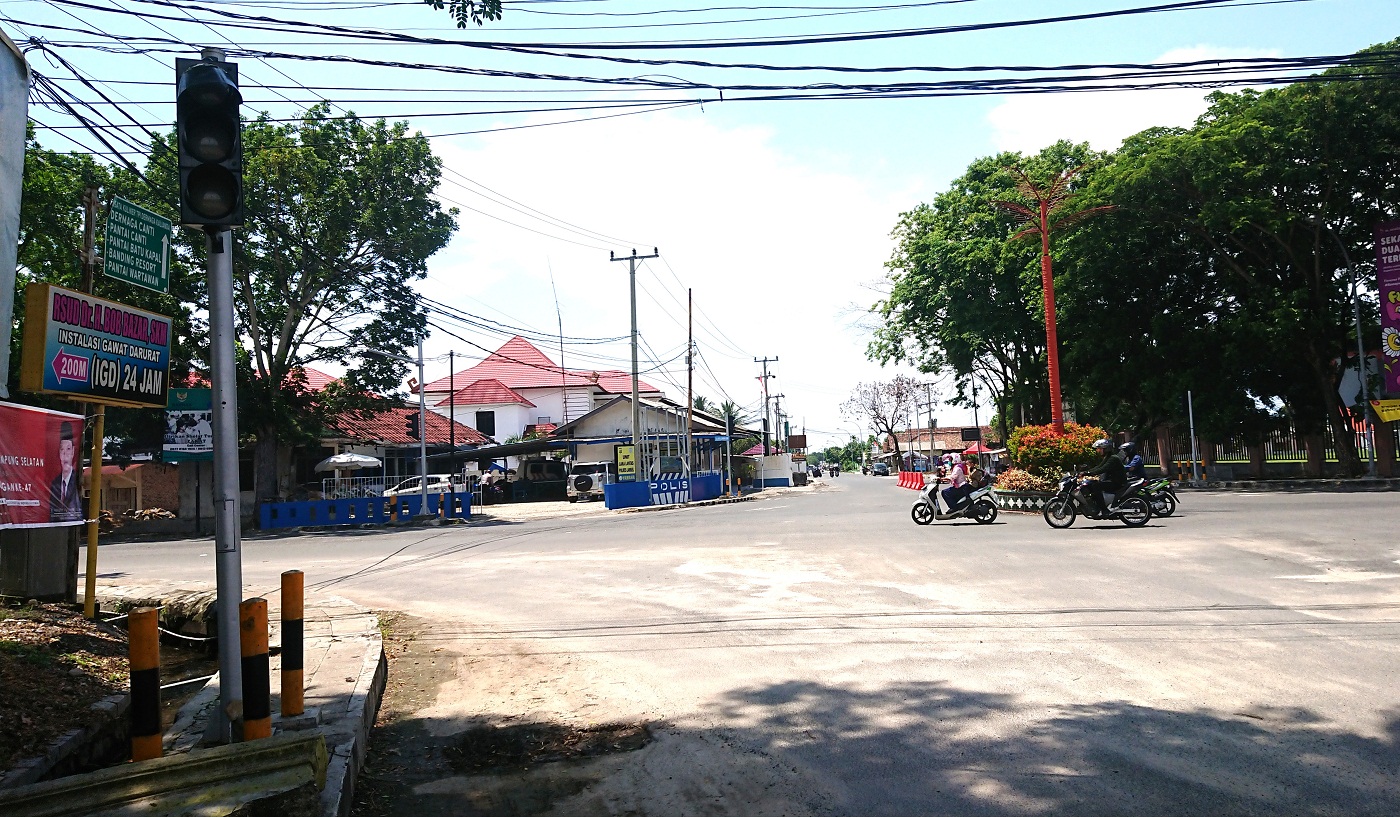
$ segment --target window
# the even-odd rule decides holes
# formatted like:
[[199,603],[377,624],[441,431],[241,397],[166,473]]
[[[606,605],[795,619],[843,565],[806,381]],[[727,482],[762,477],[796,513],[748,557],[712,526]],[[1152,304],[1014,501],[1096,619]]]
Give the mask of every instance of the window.
[[537,424],[542,425],[550,424],[552,419],[548,416],[538,416],[537,419]]
[[476,419],[475,426],[479,432],[489,437],[494,437],[496,432],[495,419],[495,415],[494,411],[477,411],[475,414]]

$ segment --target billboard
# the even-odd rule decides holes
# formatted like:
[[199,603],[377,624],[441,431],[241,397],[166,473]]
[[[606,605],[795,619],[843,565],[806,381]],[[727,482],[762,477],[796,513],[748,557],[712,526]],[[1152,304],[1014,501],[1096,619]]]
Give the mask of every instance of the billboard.
[[44,283],[30,283],[26,290],[26,320],[23,339],[20,385],[23,391],[59,394],[77,400],[122,406],[166,408],[167,401],[171,322],[168,317],[133,308],[87,294]]
[[0,528],[33,528],[77,525],[84,523],[84,507],[81,483],[81,453],[84,417],[77,415],[0,402]]
[[212,460],[213,444],[212,419],[212,394],[209,388],[175,389],[170,391],[166,415],[167,424],[163,444],[163,460],[168,463],[187,461]]
[[1381,345],[1383,353],[1383,392],[1388,395],[1400,396],[1400,220],[1377,225],[1375,239],[1380,307]]

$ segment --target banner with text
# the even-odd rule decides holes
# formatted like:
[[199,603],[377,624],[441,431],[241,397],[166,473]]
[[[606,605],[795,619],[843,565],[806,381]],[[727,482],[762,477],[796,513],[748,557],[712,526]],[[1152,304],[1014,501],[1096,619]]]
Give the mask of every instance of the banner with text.
[[81,453],[84,417],[9,403],[0,403],[0,528],[30,528],[78,525],[84,521],[81,473]]
[[1377,225],[1375,238],[1377,261],[1377,268],[1381,316],[1380,320],[1383,357],[1383,389],[1386,394],[1400,397],[1400,220]]
[[66,395],[74,399],[114,405],[165,408],[167,401],[171,319],[83,293],[43,283],[30,283],[26,290],[26,321],[22,345],[21,390]]
[[163,460],[168,463],[204,460],[212,460],[213,445],[212,422],[212,393],[210,388],[174,389],[170,391],[166,415],[167,423],[163,446]]

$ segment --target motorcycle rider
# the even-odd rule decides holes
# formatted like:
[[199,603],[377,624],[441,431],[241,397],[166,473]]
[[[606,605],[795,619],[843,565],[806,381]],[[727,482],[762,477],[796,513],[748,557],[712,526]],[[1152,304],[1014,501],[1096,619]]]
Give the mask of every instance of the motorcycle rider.
[[1129,478],[1146,479],[1145,461],[1141,454],[1137,452],[1135,443],[1128,441],[1119,446],[1122,456],[1126,473]]
[[972,492],[972,488],[968,480],[966,466],[961,460],[952,465],[950,476],[951,485],[941,492],[949,512],[958,509]]
[[1089,482],[1086,486],[1087,493],[1096,504],[1096,512],[1100,514],[1105,513],[1109,507],[1104,493],[1119,493],[1126,486],[1127,478],[1124,463],[1117,455],[1110,440],[1102,438],[1093,444],[1094,450],[1104,455],[1104,460],[1097,466],[1085,472],[1083,476],[1098,476],[1099,480]]

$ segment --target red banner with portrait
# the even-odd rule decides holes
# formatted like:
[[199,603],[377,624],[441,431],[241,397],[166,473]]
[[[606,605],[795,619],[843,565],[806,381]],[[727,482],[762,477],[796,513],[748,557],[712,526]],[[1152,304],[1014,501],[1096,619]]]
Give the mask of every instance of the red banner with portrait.
[[81,475],[83,416],[0,402],[0,528],[26,528],[77,525],[85,522]]

